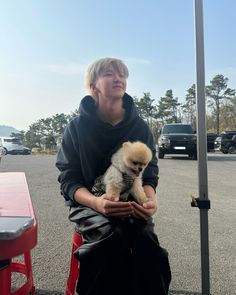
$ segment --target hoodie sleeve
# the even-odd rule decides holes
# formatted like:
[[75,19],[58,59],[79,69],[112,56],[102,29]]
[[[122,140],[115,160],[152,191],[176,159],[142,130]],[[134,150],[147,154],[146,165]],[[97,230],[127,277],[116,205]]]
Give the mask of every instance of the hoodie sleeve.
[[152,159],[146,168],[143,175],[143,185],[148,185],[152,186],[155,191],[158,184],[158,176],[159,170],[157,162],[156,150],[153,138],[153,136],[149,128],[148,127],[146,143],[151,150],[153,155]]
[[66,129],[63,138],[57,157],[56,162],[56,166],[60,172],[58,179],[60,185],[61,193],[69,204],[72,202],[74,203],[74,194],[77,189],[85,186],[81,170],[80,152],[79,148],[78,139],[79,137],[78,130],[76,130],[75,126],[70,123]]

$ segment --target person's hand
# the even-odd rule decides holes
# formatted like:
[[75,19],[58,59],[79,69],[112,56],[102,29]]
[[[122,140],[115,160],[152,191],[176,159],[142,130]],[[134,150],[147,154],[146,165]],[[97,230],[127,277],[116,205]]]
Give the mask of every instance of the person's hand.
[[125,217],[132,216],[133,212],[133,207],[130,202],[120,202],[119,200],[119,196],[110,195],[106,194],[101,195],[103,196],[97,197],[95,199],[95,210],[108,217]]
[[132,216],[136,218],[147,220],[154,215],[157,210],[157,204],[155,200],[149,200],[144,203],[142,204],[144,205],[139,205],[139,204],[133,201],[131,204],[133,208],[133,212]]

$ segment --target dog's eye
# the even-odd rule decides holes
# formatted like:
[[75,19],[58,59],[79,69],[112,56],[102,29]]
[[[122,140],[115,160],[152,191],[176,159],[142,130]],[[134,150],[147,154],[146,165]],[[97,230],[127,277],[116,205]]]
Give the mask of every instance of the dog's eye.
[[139,163],[135,161],[134,162],[133,160],[133,164],[136,165]]

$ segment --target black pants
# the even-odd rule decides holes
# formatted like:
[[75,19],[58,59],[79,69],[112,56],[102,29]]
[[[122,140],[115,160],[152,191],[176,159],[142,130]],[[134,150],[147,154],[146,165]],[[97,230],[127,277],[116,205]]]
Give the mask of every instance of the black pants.
[[76,251],[75,255],[80,261],[80,267],[81,271],[77,286],[77,291],[79,295],[153,295],[167,295],[171,279],[171,273],[168,258],[168,254],[166,250],[160,247],[157,236],[154,232],[154,225],[152,220],[146,221],[130,218],[118,219],[120,218],[108,218],[87,207],[80,206],[71,208],[69,218],[73,222],[75,222],[78,230],[83,236],[84,244]]

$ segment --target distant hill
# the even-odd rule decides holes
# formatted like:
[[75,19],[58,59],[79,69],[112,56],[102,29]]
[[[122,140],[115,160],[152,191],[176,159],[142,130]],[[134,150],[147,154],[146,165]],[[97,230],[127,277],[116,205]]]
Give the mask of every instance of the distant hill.
[[12,132],[17,133],[20,131],[16,129],[15,128],[10,126],[0,125],[0,136],[7,137],[9,137],[10,136]]

